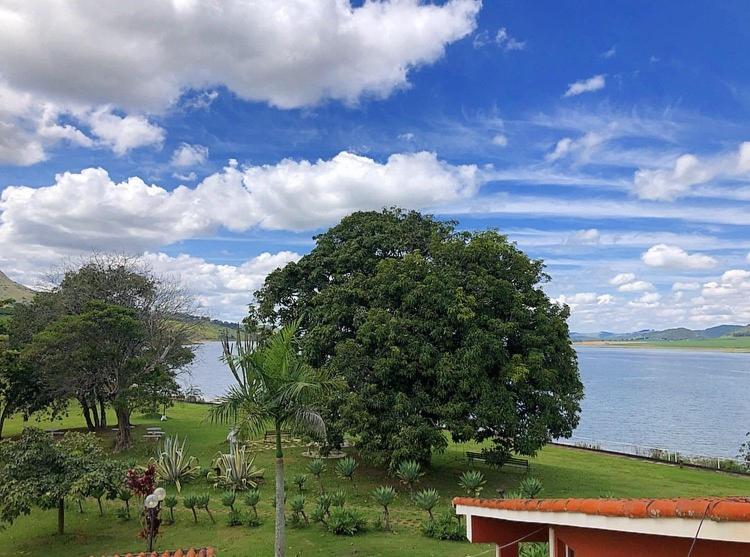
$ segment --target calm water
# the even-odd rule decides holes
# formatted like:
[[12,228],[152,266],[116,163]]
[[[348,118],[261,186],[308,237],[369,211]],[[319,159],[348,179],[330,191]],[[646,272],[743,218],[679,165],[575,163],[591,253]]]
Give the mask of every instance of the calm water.
[[[607,442],[630,443],[692,454],[734,457],[750,426],[750,354],[679,350],[578,347],[579,365],[586,395],[582,405],[581,423],[575,433],[576,438]],[[196,385],[208,399],[221,395],[232,382],[231,374],[219,360],[221,349],[219,343],[207,343],[200,346],[190,373],[182,378],[183,383]]]

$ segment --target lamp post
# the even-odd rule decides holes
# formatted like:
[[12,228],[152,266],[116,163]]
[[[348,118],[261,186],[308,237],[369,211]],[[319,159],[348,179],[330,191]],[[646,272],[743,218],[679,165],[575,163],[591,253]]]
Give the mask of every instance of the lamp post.
[[160,505],[166,496],[166,490],[160,487],[155,489],[153,493],[147,496],[144,500],[144,506],[146,510],[148,525],[148,551],[153,552],[153,541],[156,534],[157,526],[157,516],[160,509]]

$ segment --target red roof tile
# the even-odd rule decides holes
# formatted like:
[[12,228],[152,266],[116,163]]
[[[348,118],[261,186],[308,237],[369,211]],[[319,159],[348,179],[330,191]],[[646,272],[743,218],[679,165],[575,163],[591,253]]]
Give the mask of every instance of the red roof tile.
[[731,498],[710,498],[642,499],[611,499],[607,498],[571,499],[479,499],[459,497],[453,499],[453,505],[517,511],[566,512],[615,517],[642,518],[702,518],[705,514],[706,518],[716,521],[750,521],[750,498],[737,497]]
[[191,548],[187,550],[179,549],[173,552],[168,551],[158,552],[146,552],[115,554],[111,557],[216,557],[217,554],[214,548],[205,548],[195,549]]

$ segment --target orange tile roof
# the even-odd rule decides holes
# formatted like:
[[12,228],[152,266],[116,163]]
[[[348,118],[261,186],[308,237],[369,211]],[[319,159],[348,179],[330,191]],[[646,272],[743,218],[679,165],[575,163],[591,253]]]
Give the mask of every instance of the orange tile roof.
[[146,552],[115,554],[111,557],[215,557],[217,552],[212,548],[203,548],[197,549],[191,548],[187,550],[179,549],[173,552],[169,551],[157,552]]
[[716,498],[635,499],[586,498],[582,499],[481,499],[458,497],[453,499],[454,505],[516,511],[531,511],[581,513],[595,515],[614,517],[641,518],[702,518],[705,512],[706,518],[716,521],[750,521],[750,498],[738,497]]

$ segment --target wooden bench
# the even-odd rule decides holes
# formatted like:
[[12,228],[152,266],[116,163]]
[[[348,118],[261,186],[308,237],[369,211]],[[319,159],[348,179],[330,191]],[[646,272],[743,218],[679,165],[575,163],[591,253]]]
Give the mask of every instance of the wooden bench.
[[[524,459],[510,456],[505,462],[502,466],[507,466],[505,465],[521,467],[527,470],[529,469],[529,463],[528,459]],[[482,453],[476,452],[471,452],[467,451],[466,454],[467,460],[471,463],[475,461],[482,462],[486,462],[486,459]]]
[[[264,441],[268,441],[269,438],[274,439],[275,439],[276,432],[273,430],[266,430],[264,436]],[[281,433],[282,438],[286,438],[288,439],[292,437],[292,432],[287,430],[282,430]]]

